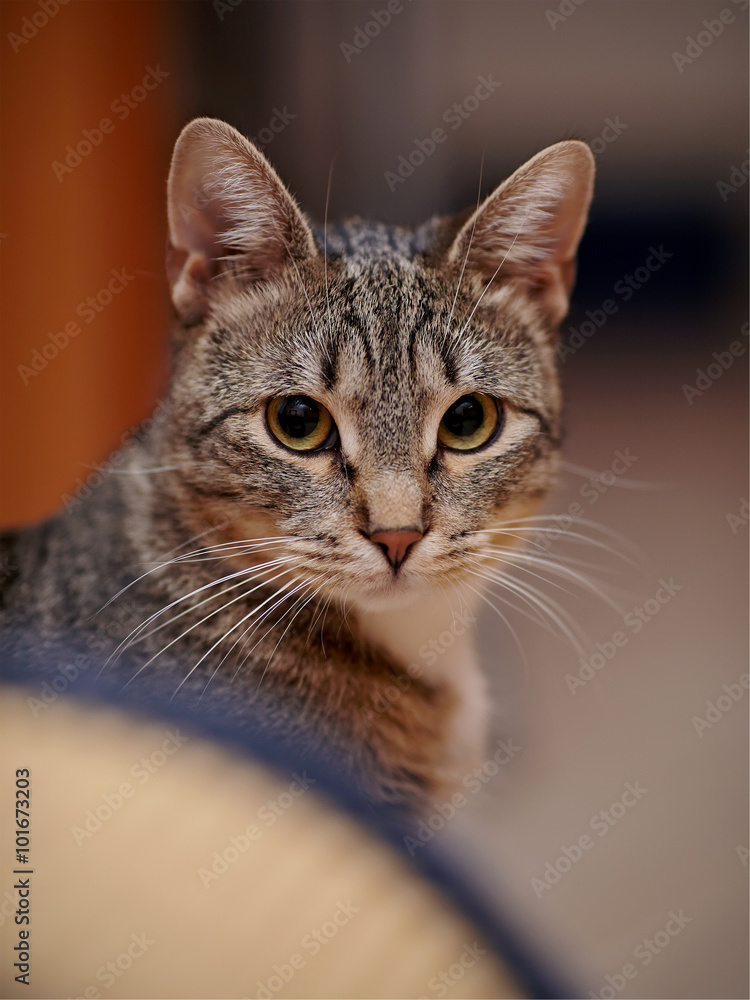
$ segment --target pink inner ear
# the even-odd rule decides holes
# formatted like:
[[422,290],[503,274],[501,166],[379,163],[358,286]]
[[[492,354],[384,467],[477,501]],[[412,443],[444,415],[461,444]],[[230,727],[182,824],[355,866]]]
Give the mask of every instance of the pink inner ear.
[[560,269],[563,286],[569,295],[574,283],[576,274],[576,262],[575,258],[562,262]]
[[499,279],[513,277],[525,279],[536,301],[554,326],[559,323],[567,311],[569,294],[574,281],[577,246],[584,228],[592,191],[594,167],[593,156],[584,144],[570,140],[541,152],[505,181],[463,225],[449,253],[449,259],[460,264],[465,260],[467,268],[480,272],[480,277],[488,284],[496,275]]
[[[170,245],[166,261],[174,305],[184,321],[194,322],[207,314],[211,298],[212,280],[225,270],[244,282],[262,280],[288,264],[290,256],[298,259],[316,254],[313,235],[303,215],[275,172],[259,151],[227,124],[209,119],[197,119],[185,127],[176,144],[169,179],[169,211]],[[239,266],[223,265],[222,258],[241,258]]]
[[188,324],[194,323],[204,318],[208,310],[208,299],[206,293],[206,288],[211,276],[209,265],[204,253],[191,253],[183,249],[175,248],[170,245],[167,251],[167,259],[166,263],[168,278],[172,288],[173,303],[181,319]]

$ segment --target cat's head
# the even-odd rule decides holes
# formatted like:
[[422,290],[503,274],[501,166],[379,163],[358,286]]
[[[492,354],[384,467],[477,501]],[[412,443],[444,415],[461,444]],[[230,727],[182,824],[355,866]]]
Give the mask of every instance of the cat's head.
[[577,250],[591,198],[594,160],[586,144],[570,140],[550,147],[528,161],[473,212],[456,219],[436,219],[414,232],[356,221],[316,232],[262,154],[226,123],[200,118],[186,127],[176,144],[169,184],[169,275],[173,302],[179,318],[165,458],[179,469],[171,483],[185,522],[197,531],[216,523],[225,539],[286,538],[270,544],[264,556],[294,555],[293,571],[326,594],[347,597],[360,606],[383,606],[459,580],[481,548],[485,529],[534,511],[552,481],[559,444],[560,395],[555,366],[555,332],[568,307]]

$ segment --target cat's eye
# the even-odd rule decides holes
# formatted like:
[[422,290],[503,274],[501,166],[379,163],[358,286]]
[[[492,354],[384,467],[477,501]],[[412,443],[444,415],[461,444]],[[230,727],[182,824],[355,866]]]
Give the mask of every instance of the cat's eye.
[[337,438],[337,430],[330,413],[324,406],[306,395],[290,395],[271,399],[267,409],[267,422],[272,433],[281,444],[295,451],[312,451],[332,447]]
[[463,395],[450,406],[443,416],[438,429],[438,439],[443,446],[452,450],[469,451],[478,449],[496,437],[500,430],[502,421],[500,406],[494,398],[482,393],[476,392]]

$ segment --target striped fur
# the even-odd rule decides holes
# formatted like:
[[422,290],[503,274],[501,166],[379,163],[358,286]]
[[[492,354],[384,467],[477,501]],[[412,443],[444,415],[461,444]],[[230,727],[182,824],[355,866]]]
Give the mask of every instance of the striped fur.
[[[535,510],[553,480],[559,451],[561,399],[555,367],[555,336],[573,278],[573,263],[591,195],[592,157],[581,142],[560,143],[531,160],[473,213],[432,221],[413,231],[355,220],[325,228],[311,226],[262,155],[226,124],[201,118],[187,127],[177,143],[170,180],[168,273],[177,316],[173,373],[166,403],[150,431],[130,447],[119,469],[86,503],[48,523],[4,540],[17,571],[6,588],[6,622],[14,647],[22,651],[32,629],[34,649],[52,651],[69,638],[93,650],[91,635],[101,637],[108,668],[136,685],[172,679],[179,697],[208,699],[240,717],[250,704],[261,705],[267,725],[288,736],[326,745],[341,764],[355,770],[373,796],[422,803],[442,793],[479,757],[487,707],[468,630],[433,665],[420,649],[472,611],[466,566],[483,551],[488,528]],[[327,407],[339,429],[340,447],[315,453],[290,452],[276,441],[266,423],[266,406],[272,398],[301,392]],[[452,402],[473,391],[500,399],[506,419],[498,439],[475,453],[452,452],[438,446],[438,424]],[[424,534],[396,573],[369,533],[416,526]],[[123,626],[121,608],[126,599],[137,602],[139,620]]]

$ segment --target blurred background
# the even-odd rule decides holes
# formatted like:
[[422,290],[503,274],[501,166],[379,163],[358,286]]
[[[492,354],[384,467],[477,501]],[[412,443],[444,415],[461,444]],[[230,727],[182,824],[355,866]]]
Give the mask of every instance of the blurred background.
[[[446,836],[471,835],[489,884],[510,898],[527,926],[568,956],[594,996],[747,997],[747,729],[746,552],[748,519],[746,411],[747,331],[747,0],[708,2],[512,2],[173,0],[7,0],[0,6],[2,58],[2,362],[0,511],[5,526],[48,516],[89,478],[153,407],[167,377],[169,305],[163,269],[165,238],[164,192],[171,148],[183,123],[200,114],[223,118],[259,143],[309,214],[322,220],[332,162],[330,218],[352,213],[406,224],[475,204],[481,176],[485,195],[534,152],[565,137],[587,138],[596,154],[599,175],[591,221],[582,245],[574,303],[561,331],[561,362],[568,404],[567,469],[547,510],[565,513],[573,504],[647,553],[646,568],[617,580],[624,612],[649,604],[637,633],[620,613],[592,600],[568,604],[590,636],[590,659],[623,628],[628,641],[580,687],[570,682],[582,668],[580,655],[543,632],[516,621],[524,656],[491,612],[481,623],[481,642],[496,701],[496,737],[513,736],[524,748],[500,780],[489,782]],[[596,846],[544,890],[534,883],[587,831]],[[599,836],[590,820],[621,800],[628,782],[649,790]],[[672,911],[690,918],[675,936],[664,930]],[[431,150],[426,141],[438,127],[448,136]],[[624,482],[616,452],[630,456]]]

